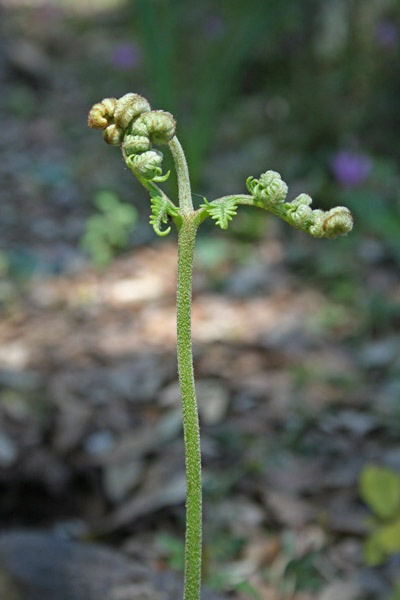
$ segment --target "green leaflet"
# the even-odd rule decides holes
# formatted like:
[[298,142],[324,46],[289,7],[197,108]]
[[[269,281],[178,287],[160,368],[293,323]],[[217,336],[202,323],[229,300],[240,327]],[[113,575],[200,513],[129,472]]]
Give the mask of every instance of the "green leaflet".
[[226,199],[216,204],[210,203],[204,197],[204,204],[202,204],[200,208],[205,208],[213,220],[215,220],[215,224],[220,226],[222,230],[223,229],[227,229],[229,223],[236,214],[237,202],[235,198]]
[[151,205],[152,213],[150,217],[150,223],[153,227],[156,234],[160,236],[166,236],[171,231],[171,227],[161,230],[162,224],[167,224],[168,220],[168,216],[176,216],[178,213],[176,208],[172,206],[171,202],[165,197],[163,197],[157,194],[151,194]]
[[163,182],[167,181],[170,175],[171,171],[169,169],[168,172],[164,175],[157,176],[152,179],[152,181],[157,182]]
[[377,566],[383,564],[391,554],[396,554],[400,552],[400,518],[398,518],[385,525],[380,526],[367,537],[364,547],[364,557],[365,561],[368,566]]
[[361,473],[359,482],[360,488],[360,494],[362,498],[370,507],[381,520],[392,519],[398,515],[400,511],[400,478],[397,473],[387,468],[373,465],[366,465]]

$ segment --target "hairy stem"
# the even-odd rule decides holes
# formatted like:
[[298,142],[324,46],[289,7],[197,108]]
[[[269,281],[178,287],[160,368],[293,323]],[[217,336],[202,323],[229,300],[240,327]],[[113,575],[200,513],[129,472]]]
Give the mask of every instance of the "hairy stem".
[[202,527],[201,456],[199,423],[194,380],[191,333],[191,311],[192,277],[194,245],[197,227],[192,215],[184,216],[179,231],[178,265],[177,302],[177,346],[179,379],[182,403],[186,470],[186,523],[184,600],[200,600],[201,569]]
[[167,196],[163,190],[152,181],[147,179],[139,174],[134,172],[134,174],[140,183],[152,194],[158,195],[164,198],[173,206],[175,206],[168,196]]
[[186,158],[183,149],[178,139],[175,135],[168,144],[174,160],[178,183],[180,206],[183,212],[188,213],[188,214],[193,212],[193,207],[189,174]]

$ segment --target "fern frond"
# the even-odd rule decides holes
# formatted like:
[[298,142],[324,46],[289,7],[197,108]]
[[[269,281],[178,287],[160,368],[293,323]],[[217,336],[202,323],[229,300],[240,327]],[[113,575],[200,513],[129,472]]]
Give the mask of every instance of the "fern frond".
[[171,226],[166,229],[161,229],[162,224],[167,224],[168,220],[168,216],[175,216],[178,214],[176,208],[172,206],[172,205],[168,198],[157,194],[151,194],[151,203],[152,213],[150,217],[150,222],[156,234],[160,236],[166,236],[171,231]]
[[201,208],[205,208],[213,220],[215,220],[215,224],[221,227],[221,229],[227,229],[229,223],[236,214],[237,202],[235,198],[229,198],[215,204],[208,202],[204,197],[205,204],[201,205]]

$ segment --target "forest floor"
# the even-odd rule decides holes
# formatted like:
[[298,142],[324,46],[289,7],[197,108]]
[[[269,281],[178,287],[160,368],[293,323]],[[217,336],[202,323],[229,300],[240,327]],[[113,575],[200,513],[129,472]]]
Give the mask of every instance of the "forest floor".
[[[181,417],[175,350],[176,241],[155,241],[147,224],[131,248],[103,270],[94,267],[78,248],[96,189],[109,189],[122,162],[116,154],[99,170],[104,150],[98,139],[81,132],[107,49],[99,32],[88,29],[71,45],[78,27],[74,22],[69,38],[56,10],[23,18],[11,12],[0,26],[7,29],[0,51],[0,79],[9,86],[5,111],[0,117],[2,136],[0,231],[4,247],[0,256],[0,528],[6,530],[24,527],[59,530],[73,538],[97,540],[115,547],[157,571],[183,570],[185,478]],[[204,487],[204,578],[210,587],[239,599],[286,600],[386,600],[393,591],[400,568],[399,554],[392,554],[380,567],[367,568],[363,549],[371,529],[371,511],[361,499],[359,479],[364,466],[379,463],[400,473],[399,429],[400,367],[399,313],[400,295],[398,270],[378,240],[360,236],[351,253],[341,242],[303,241],[273,223],[265,234],[243,241],[231,237],[222,242],[220,232],[198,240],[193,293],[194,360],[201,425]],[[339,289],[340,274],[356,263],[358,277]],[[117,192],[126,199],[132,196],[130,175],[126,172]],[[78,69],[84,55],[92,80]]]

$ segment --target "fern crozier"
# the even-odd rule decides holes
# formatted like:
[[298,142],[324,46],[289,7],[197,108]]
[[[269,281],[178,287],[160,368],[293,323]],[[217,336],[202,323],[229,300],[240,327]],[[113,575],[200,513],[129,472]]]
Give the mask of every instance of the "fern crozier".
[[114,123],[112,123],[104,130],[103,135],[103,139],[110,145],[116,146],[121,145],[124,135],[124,130],[119,127]]
[[105,98],[100,102],[92,106],[89,112],[88,119],[88,124],[91,128],[96,129],[104,129],[111,123],[113,118],[114,112],[117,102],[117,98]]
[[121,97],[117,102],[114,113],[114,119],[116,124],[125,130],[131,122],[140,115],[151,110],[150,105],[147,100],[138,94],[128,93]]
[[176,130],[176,123],[172,115],[165,111],[151,111],[142,115],[131,123],[131,133],[135,135],[147,136],[151,142],[160,145],[166,144],[174,137]]
[[334,238],[341,235],[345,235],[351,231],[353,227],[354,218],[353,218],[352,214],[347,207],[338,206],[338,207],[333,208],[326,213],[323,223],[323,229],[327,238]]
[[146,152],[130,155],[127,160],[127,164],[140,175],[146,179],[150,180],[162,174],[162,168],[163,154],[157,150],[150,150]]

